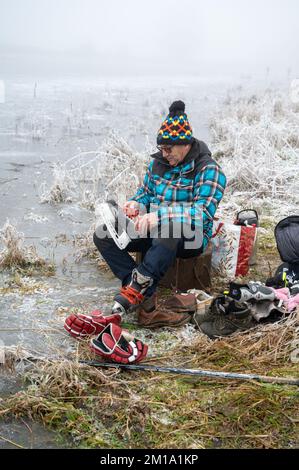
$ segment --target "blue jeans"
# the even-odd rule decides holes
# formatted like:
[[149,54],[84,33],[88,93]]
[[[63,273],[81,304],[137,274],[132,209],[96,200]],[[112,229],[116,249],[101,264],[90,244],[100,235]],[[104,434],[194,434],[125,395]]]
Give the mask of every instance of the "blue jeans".
[[[123,251],[119,248],[111,237],[100,238],[94,233],[94,242],[99,251],[117,278],[121,280],[123,286],[129,284],[131,279],[131,274],[134,268],[137,268],[140,273],[153,279],[153,284],[146,292],[146,297],[150,297],[155,291],[159,282],[173,263],[176,257],[183,258],[188,258],[197,256],[203,252],[202,247],[194,249],[185,248],[184,243],[186,240],[184,237],[180,238],[139,238],[131,241]],[[128,252],[138,252],[142,253],[142,262],[138,266]]]

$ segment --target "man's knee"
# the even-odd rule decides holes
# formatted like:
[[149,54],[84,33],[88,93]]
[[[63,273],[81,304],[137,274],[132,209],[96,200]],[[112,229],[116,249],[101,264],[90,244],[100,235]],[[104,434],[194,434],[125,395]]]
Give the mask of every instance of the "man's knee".
[[114,243],[112,239],[113,238],[108,237],[107,234],[104,229],[104,226],[99,226],[96,230],[93,235],[93,240],[95,245],[100,252],[101,252],[110,246]]

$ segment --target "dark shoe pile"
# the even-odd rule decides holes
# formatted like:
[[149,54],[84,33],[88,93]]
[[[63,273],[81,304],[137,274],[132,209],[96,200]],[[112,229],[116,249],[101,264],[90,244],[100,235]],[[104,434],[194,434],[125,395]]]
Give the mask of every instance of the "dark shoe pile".
[[195,295],[193,294],[176,293],[164,302],[161,301],[155,308],[155,306],[152,299],[149,299],[148,303],[144,302],[142,306],[139,308],[138,315],[138,326],[146,328],[171,327],[177,327],[185,324],[191,321],[192,315],[196,312],[197,304]]
[[197,318],[197,323],[202,332],[212,339],[230,335],[235,332],[244,331],[256,326],[256,323],[251,314],[251,310],[246,302],[240,302],[225,295],[220,295],[214,298],[206,313]]
[[272,288],[267,286],[260,282],[249,281],[248,284],[239,284],[231,281],[230,285],[228,295],[233,298],[241,302],[246,302],[251,310],[251,314],[256,321],[261,322],[275,322],[282,318],[282,317],[287,311],[276,291]]

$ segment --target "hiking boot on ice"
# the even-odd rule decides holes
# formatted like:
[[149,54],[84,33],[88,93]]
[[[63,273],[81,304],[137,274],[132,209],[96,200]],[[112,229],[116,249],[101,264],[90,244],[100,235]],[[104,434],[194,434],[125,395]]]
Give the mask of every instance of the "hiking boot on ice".
[[196,310],[196,297],[192,294],[186,294],[178,293],[180,294],[175,294],[164,302],[159,305],[155,310],[148,311],[143,306],[139,309],[138,316],[138,325],[145,328],[172,327],[176,327],[181,326],[189,322],[192,318],[192,316]]
[[202,317],[202,321],[199,325],[200,330],[212,339],[224,336],[228,336],[237,331],[244,331],[253,327],[257,324],[252,317],[250,307],[245,303],[239,302],[224,295],[220,295],[214,299],[207,313]]
[[195,314],[194,319],[194,323],[198,326],[205,322],[213,322],[215,318],[216,315],[222,316],[226,314],[227,305],[227,301],[228,297],[224,295],[220,295],[214,298],[213,298],[209,305],[206,306],[205,309],[200,312],[200,316]]
[[163,307],[174,312],[180,313],[185,312],[192,314],[196,312],[197,306],[196,296],[192,293],[175,293],[163,303]]
[[144,301],[143,301],[137,309],[137,313],[138,315],[142,308],[145,312],[153,312],[157,307],[157,294],[156,292],[150,297],[145,297]]
[[172,312],[168,310],[162,308],[158,308],[152,312],[148,313],[141,308],[138,317],[138,326],[146,328],[171,327],[176,327],[181,326],[187,323],[191,320],[191,315],[187,313],[180,313]]

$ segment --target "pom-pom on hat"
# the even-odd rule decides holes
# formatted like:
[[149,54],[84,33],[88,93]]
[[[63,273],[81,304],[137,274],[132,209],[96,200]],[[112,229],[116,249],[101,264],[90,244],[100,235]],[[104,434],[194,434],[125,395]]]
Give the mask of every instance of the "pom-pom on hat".
[[187,116],[185,112],[185,106],[184,102],[180,101],[176,101],[171,104],[169,109],[169,113],[162,125],[158,133],[157,140],[157,145],[184,145],[191,144],[193,140],[192,128],[189,123]]

